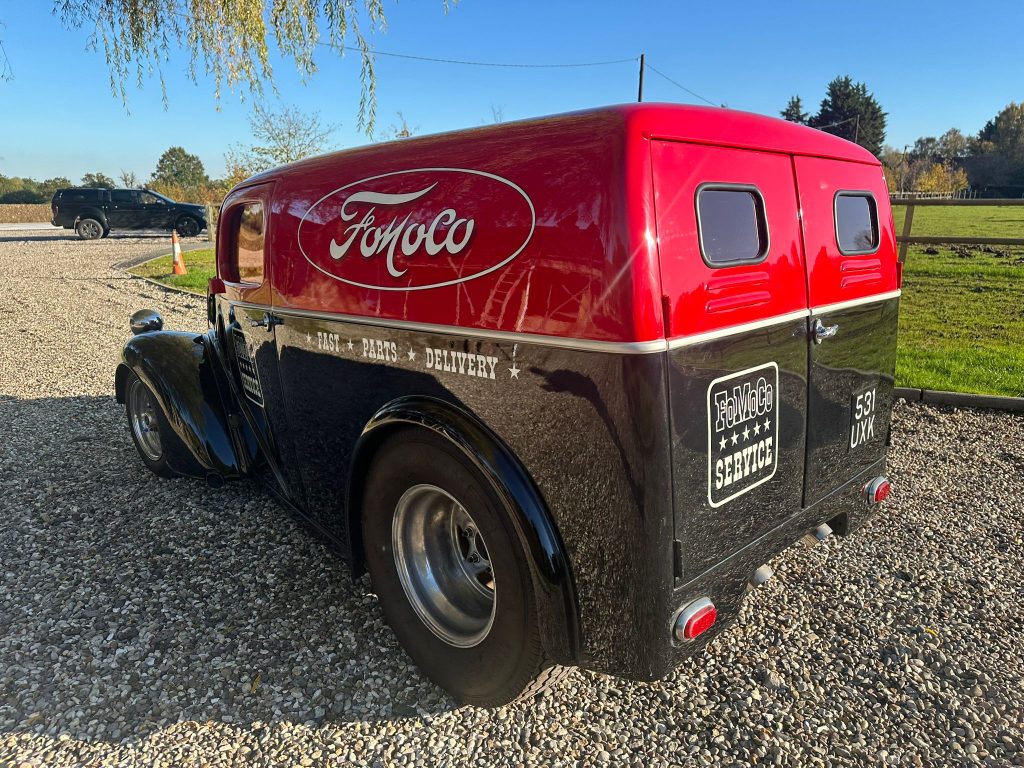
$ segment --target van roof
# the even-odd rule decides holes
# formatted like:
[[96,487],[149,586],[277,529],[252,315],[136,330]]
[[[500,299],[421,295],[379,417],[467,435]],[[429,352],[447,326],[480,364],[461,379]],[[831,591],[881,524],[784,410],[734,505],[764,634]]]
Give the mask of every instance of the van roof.
[[622,113],[629,125],[639,130],[647,137],[736,147],[832,158],[876,165],[880,164],[878,159],[866,149],[852,142],[829,133],[773,117],[722,108],[661,103],[624,104],[608,108]]
[[317,166],[327,158],[349,157],[377,151],[390,144],[405,147],[420,145],[426,147],[443,142],[506,131],[520,138],[531,134],[550,135],[555,131],[569,136],[575,132],[593,133],[596,124],[613,125],[627,136],[639,134],[643,137],[837,159],[880,166],[879,160],[863,147],[831,134],[777,118],[723,108],[663,103],[634,103],[611,106],[420,136],[344,149],[333,153],[306,158],[262,172],[240,183],[239,187],[271,180],[285,174]]

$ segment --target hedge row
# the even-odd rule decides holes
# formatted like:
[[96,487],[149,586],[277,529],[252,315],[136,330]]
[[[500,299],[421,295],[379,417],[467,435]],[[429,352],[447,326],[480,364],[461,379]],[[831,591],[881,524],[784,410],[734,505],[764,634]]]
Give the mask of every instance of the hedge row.
[[0,223],[30,223],[49,222],[51,218],[51,209],[49,204],[0,204]]

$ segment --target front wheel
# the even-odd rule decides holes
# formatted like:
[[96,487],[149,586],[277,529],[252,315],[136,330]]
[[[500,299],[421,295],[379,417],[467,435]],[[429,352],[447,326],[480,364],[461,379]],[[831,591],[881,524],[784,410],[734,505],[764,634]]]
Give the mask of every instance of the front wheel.
[[404,647],[423,672],[461,703],[491,707],[531,696],[561,677],[562,669],[547,661],[540,638],[532,585],[525,554],[509,518],[489,483],[457,448],[433,432],[405,429],[389,438],[377,452],[366,481],[362,519],[367,566],[386,618]]
[[178,474],[168,463],[168,454],[175,451],[180,445],[180,440],[170,428],[151,390],[134,372],[130,377],[125,392],[125,404],[130,433],[142,460],[151,471],[161,477],[167,478],[174,477]]
[[177,222],[175,227],[180,236],[185,237],[190,237],[198,235],[201,230],[201,223],[196,218],[189,216],[182,216]]

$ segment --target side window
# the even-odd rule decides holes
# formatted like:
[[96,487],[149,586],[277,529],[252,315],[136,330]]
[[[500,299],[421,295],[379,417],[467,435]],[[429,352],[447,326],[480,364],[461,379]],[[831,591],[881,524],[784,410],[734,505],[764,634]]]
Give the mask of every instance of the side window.
[[870,192],[837,192],[835,200],[835,229],[837,242],[840,252],[844,255],[868,254],[875,252],[879,246],[879,233],[876,202]]
[[231,252],[229,256],[229,267],[234,273],[231,277],[241,282],[259,284],[263,283],[264,271],[264,243],[265,223],[263,203],[259,202],[249,202],[241,206],[236,213],[234,230],[231,242]]
[[699,243],[703,259],[710,267],[725,267],[759,262],[767,256],[769,247],[769,237],[763,197],[757,187],[745,185],[726,185],[704,184],[697,189],[696,203]]
[[135,193],[130,190],[111,190],[110,194],[111,196],[111,202],[115,204],[133,204]]
[[144,205],[163,205],[164,201],[155,195],[147,192],[142,192],[140,195],[140,202]]

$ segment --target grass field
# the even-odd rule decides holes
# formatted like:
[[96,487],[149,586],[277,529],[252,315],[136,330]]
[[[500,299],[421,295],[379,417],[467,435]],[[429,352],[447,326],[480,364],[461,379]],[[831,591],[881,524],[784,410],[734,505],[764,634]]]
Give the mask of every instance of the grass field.
[[[900,386],[1024,397],[1024,248],[1003,248],[991,250],[938,248],[934,254],[916,246],[909,251],[905,269],[899,333],[897,382]],[[944,235],[1024,237],[1024,208],[946,207],[916,208],[913,235]],[[213,249],[187,252],[184,256],[189,275],[173,276],[170,256],[157,259],[131,270],[136,274],[197,293],[205,293],[207,280],[215,274]],[[902,232],[904,207],[894,207],[895,231]]]
[[188,271],[187,275],[173,275],[172,257],[168,255],[144,263],[129,270],[133,274],[152,279],[169,286],[201,294],[206,294],[208,280],[215,276],[215,251],[211,248],[188,251],[182,254]]

